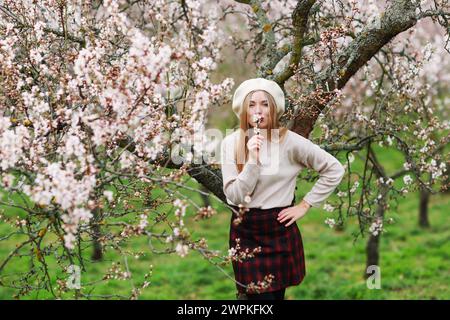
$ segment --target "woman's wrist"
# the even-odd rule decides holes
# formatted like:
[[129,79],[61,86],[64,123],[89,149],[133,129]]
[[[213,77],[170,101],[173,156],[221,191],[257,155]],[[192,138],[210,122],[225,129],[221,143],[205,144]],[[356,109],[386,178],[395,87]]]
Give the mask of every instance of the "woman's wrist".
[[298,205],[298,206],[303,207],[309,209],[311,206],[309,203],[304,200],[302,200]]
[[249,160],[247,161],[251,164],[254,164],[261,165],[261,161],[260,163],[259,159],[257,159],[251,156],[249,156]]

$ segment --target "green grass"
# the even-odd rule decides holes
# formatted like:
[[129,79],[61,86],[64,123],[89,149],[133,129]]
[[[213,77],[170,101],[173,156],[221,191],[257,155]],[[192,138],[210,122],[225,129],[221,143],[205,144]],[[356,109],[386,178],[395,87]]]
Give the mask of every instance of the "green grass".
[[[448,195],[439,194],[431,197],[430,208],[430,220],[433,227],[423,230],[417,226],[417,210],[418,194],[411,194],[406,198],[400,200],[398,211],[387,214],[395,218],[395,223],[387,226],[387,232],[383,234],[380,245],[381,253],[381,290],[369,290],[363,277],[365,269],[365,243],[367,239],[359,238],[354,244],[352,233],[358,226],[351,220],[343,231],[335,231],[324,224],[324,219],[331,215],[320,209],[311,208],[308,215],[298,222],[303,238],[306,257],[307,275],[303,283],[298,286],[289,287],[286,293],[286,299],[450,299],[450,291],[448,287],[450,280],[449,264],[450,250],[449,242],[450,235]],[[135,283],[141,282],[145,273],[149,271],[149,267],[153,264],[153,273],[150,286],[143,291],[140,299],[234,299],[235,285],[230,279],[196,252],[190,251],[189,255],[183,258],[176,255],[155,255],[150,252],[146,239],[133,238],[124,249],[146,252],[139,260],[129,256],[127,260]],[[228,239],[230,212],[219,203],[212,199],[214,208],[218,209],[219,214],[208,220],[195,222],[188,218],[186,222],[195,239],[205,237],[211,249],[220,250],[225,254],[228,247]],[[106,253],[104,261],[87,265],[86,272],[82,272],[82,283],[99,280],[111,265],[112,261],[124,262],[123,257],[111,250]],[[128,296],[132,286],[131,282],[123,280],[112,280],[97,285],[92,294],[99,295],[119,294]],[[5,270],[4,275],[24,271],[27,267],[27,260],[15,258]],[[1,260],[12,250],[20,237],[12,237],[0,245],[0,254]],[[54,261],[48,259],[53,281],[56,277],[67,278],[64,274],[58,272]],[[0,286],[0,299],[11,299],[14,290]],[[52,298],[47,291],[41,291],[25,297],[27,299],[35,299]],[[0,236],[6,235],[10,228],[3,224],[0,228]],[[232,277],[233,273],[230,265],[223,269]],[[192,199],[200,204],[200,196],[192,195]],[[192,216],[192,212],[188,212],[187,216]]]

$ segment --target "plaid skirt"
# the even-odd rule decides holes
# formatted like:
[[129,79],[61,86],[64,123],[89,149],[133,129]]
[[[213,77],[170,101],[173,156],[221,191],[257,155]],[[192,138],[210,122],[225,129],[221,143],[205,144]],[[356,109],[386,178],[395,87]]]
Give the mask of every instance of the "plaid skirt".
[[[233,211],[230,226],[229,247],[235,249],[234,257],[239,257],[239,259],[233,258],[232,263],[238,293],[258,293],[275,291],[286,287],[300,284],[306,275],[305,260],[302,239],[297,223],[293,223],[287,227],[284,226],[288,221],[281,223],[277,220],[278,213],[283,209],[293,205],[267,209],[251,208],[242,215],[241,221],[237,226],[233,222],[239,216]],[[230,206],[238,212],[239,208],[235,206]]]

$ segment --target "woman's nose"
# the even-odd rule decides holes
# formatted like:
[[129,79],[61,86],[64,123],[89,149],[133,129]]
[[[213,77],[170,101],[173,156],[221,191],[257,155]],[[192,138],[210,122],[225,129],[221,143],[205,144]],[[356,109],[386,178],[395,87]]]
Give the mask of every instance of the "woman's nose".
[[259,115],[262,115],[262,107],[259,105],[257,105],[256,108],[255,113]]

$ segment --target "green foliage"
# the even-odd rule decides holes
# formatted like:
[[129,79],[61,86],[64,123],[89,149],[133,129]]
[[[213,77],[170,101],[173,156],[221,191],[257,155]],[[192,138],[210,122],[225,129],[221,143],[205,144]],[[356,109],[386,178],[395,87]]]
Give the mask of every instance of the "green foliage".
[[[303,283],[298,286],[288,288],[286,295],[288,299],[449,299],[450,272],[448,268],[450,229],[448,214],[448,195],[431,196],[430,211],[431,228],[426,230],[420,229],[417,225],[417,212],[418,194],[410,194],[407,198],[400,201],[399,212],[395,214],[396,223],[386,226],[387,232],[383,234],[380,245],[381,255],[381,290],[369,290],[363,277],[365,266],[365,247],[366,239],[360,238],[354,243],[352,233],[358,226],[350,221],[344,231],[335,231],[324,224],[324,219],[330,214],[324,211],[312,208],[306,217],[297,222],[303,237],[306,257],[307,275]],[[151,254],[145,238],[134,238],[123,248],[134,252],[143,251],[144,255],[138,259],[128,255],[127,261],[135,284],[143,281],[144,274],[148,272],[150,265],[154,265],[149,287],[144,289],[140,299],[234,299],[235,285],[229,278],[197,253],[190,251],[188,256],[181,258],[175,254],[167,255]],[[219,214],[208,220],[196,222],[186,219],[189,228],[195,238],[205,237],[211,249],[227,252],[230,212],[212,198],[214,207],[218,209]],[[82,273],[82,284],[100,279],[114,261],[123,263],[123,257],[111,250],[106,253],[103,261],[86,264],[86,271]],[[128,280],[110,280],[96,285],[91,294],[95,296],[117,294],[129,296],[133,284]],[[2,280],[7,280],[6,275],[27,270],[28,257],[13,259],[2,275]],[[3,242],[0,248],[0,257],[4,258],[14,248],[20,237],[14,236]],[[57,268],[55,262],[48,258],[52,279],[56,282],[57,278],[67,279],[67,275],[56,272]],[[48,292],[41,290],[25,298],[30,299],[52,298]],[[11,299],[14,293],[13,289],[1,287],[0,299]],[[10,230],[4,223],[0,228],[0,235],[6,235]],[[230,265],[223,268],[232,278],[233,272]],[[200,197],[193,195],[192,199],[200,204]],[[90,254],[90,250],[85,250],[86,259]],[[188,210],[187,215],[192,217],[193,212]],[[74,298],[71,293],[67,298]]]

